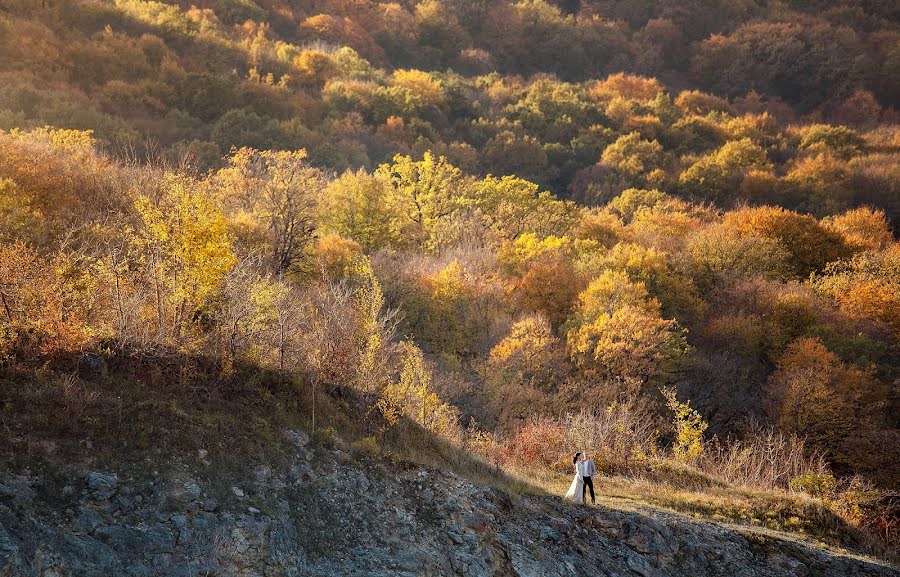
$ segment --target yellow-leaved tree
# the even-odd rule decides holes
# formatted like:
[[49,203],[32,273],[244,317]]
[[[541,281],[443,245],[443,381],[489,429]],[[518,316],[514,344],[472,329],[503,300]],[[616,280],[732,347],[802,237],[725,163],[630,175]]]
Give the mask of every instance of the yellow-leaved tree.
[[690,402],[678,401],[677,392],[674,388],[664,388],[660,390],[666,400],[666,404],[673,414],[673,424],[675,435],[672,449],[676,459],[684,463],[695,464],[702,455],[704,450],[704,441],[703,436],[709,425],[698,412],[690,406]]
[[456,425],[457,415],[453,408],[443,403],[432,389],[432,373],[425,360],[422,351],[411,342],[405,341],[400,344],[401,361],[398,378],[388,383],[381,393],[376,406],[383,416],[385,423],[382,432],[383,436],[403,419],[407,418],[429,432],[440,435],[448,433]]
[[228,166],[217,173],[213,180],[224,189],[226,202],[231,212],[250,226],[264,242],[274,273],[279,275],[302,268],[307,249],[314,238],[318,205],[326,180],[322,171],[306,163],[307,151],[261,151],[250,148],[241,148],[228,157]]
[[323,204],[326,224],[329,228],[344,237],[354,239],[366,253],[382,248],[400,246],[403,242],[404,213],[387,176],[383,173],[370,174],[361,169],[355,172],[347,171],[328,185],[324,192]]
[[360,277],[359,285],[354,294],[356,313],[356,329],[357,347],[360,352],[356,369],[355,386],[366,394],[376,393],[384,387],[389,380],[390,364],[390,356],[394,349],[392,340],[395,324],[395,312],[386,308],[384,293],[367,257],[360,257],[353,262],[356,276]]
[[226,217],[208,192],[197,181],[185,176],[167,174],[162,181],[162,194],[157,202],[143,195],[134,202],[141,223],[131,238],[140,263],[145,268],[155,296],[153,308],[156,315],[158,332],[161,337],[180,338],[183,325],[208,305],[217,292],[225,275],[236,263],[228,233]]
[[683,333],[675,321],[662,318],[658,301],[649,297],[644,283],[631,281],[625,273],[607,270],[594,279],[579,297],[575,315],[568,325],[567,340],[570,354],[575,362],[584,369],[600,376],[636,379],[642,382],[665,375],[672,368],[673,362],[686,351]]
[[414,241],[427,250],[434,250],[446,244],[447,223],[462,208],[470,180],[463,175],[459,168],[452,165],[443,157],[436,157],[430,152],[426,152],[419,162],[408,156],[395,156],[392,164],[385,164],[379,167],[376,174],[388,178],[396,194],[397,201],[405,220],[404,228]]
[[482,370],[485,382],[484,391],[489,409],[500,425],[521,424],[534,413],[549,412],[554,391],[563,381],[568,371],[564,346],[553,332],[553,328],[547,319],[539,315],[533,315],[521,319],[514,323],[508,335],[493,347]]

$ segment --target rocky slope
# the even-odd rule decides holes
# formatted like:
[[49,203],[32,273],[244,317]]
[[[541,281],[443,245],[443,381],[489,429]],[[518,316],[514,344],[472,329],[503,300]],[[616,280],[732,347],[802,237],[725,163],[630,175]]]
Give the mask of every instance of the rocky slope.
[[519,497],[475,485],[449,471],[352,458],[344,452],[321,448],[310,450],[306,434],[286,430],[292,456],[275,468],[260,464],[247,476],[222,479],[187,472],[203,464],[201,454],[195,467],[180,467],[161,473],[150,470],[119,474],[91,471],[0,476],[0,577],[169,576],[173,577],[378,576],[640,576],[644,577],[683,576],[896,576],[900,571],[884,564],[832,552],[780,536],[691,520],[675,514],[652,510],[627,511],[570,506],[553,497]]

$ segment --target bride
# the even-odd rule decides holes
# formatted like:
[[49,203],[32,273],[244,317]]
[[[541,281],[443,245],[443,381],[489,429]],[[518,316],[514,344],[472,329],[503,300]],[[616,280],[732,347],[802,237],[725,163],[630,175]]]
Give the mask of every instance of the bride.
[[583,504],[584,492],[584,482],[581,468],[582,456],[582,452],[577,452],[573,458],[573,463],[575,466],[575,476],[569,489],[565,496],[567,499],[579,504]]

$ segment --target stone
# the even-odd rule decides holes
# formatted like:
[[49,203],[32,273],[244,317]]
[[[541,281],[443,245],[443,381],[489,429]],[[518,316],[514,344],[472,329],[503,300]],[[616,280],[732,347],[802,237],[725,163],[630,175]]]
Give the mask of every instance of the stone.
[[[900,573],[884,563],[831,552],[811,542],[799,542],[767,534],[764,538],[744,528],[713,524],[645,506],[634,512],[571,506],[557,497],[520,495],[513,501],[502,492],[480,488],[460,476],[434,474],[402,464],[322,463],[315,483],[301,483],[277,494],[255,485],[256,472],[234,479],[234,495],[246,499],[236,505],[230,496],[220,509],[186,473],[163,473],[155,485],[146,480],[87,483],[87,491],[75,491],[64,501],[51,491],[38,490],[29,504],[18,497],[26,487],[39,487],[40,477],[0,477],[6,497],[0,500],[0,577],[184,576],[217,575],[221,577],[386,577],[430,575],[465,577],[719,577],[900,577]],[[185,489],[196,508],[171,509],[170,491],[193,484],[198,490]],[[145,496],[136,512],[126,515],[119,504],[122,499],[136,501],[142,492]],[[116,495],[102,502],[94,498],[92,490],[114,490]],[[54,478],[75,487],[79,484],[59,473]],[[296,468],[297,481],[313,470]],[[254,487],[251,501],[241,487]],[[362,503],[358,488],[368,487]],[[170,463],[161,471],[171,471],[179,465]]]
[[116,493],[118,486],[118,478],[114,475],[110,475],[97,472],[90,472],[85,475],[85,482],[92,497],[96,500],[101,501],[110,499]]
[[299,463],[297,464],[291,465],[288,471],[288,477],[293,483],[297,483],[307,481],[311,481],[316,478],[316,474],[307,463]]
[[458,550],[451,552],[451,566],[463,577],[493,577],[493,572],[485,559],[478,555]]
[[139,564],[129,568],[127,571],[127,575],[130,577],[151,577],[153,574],[153,570],[145,565]]
[[169,519],[172,524],[177,528],[184,527],[187,523],[187,516],[181,512],[177,514],[173,514]]
[[150,528],[143,532],[144,542],[146,547],[153,551],[168,554],[174,552],[176,541],[175,533],[172,532],[170,528],[161,525]]
[[[168,497],[174,504],[184,506],[196,502],[202,496],[202,490],[197,482],[192,479],[175,479],[169,486],[167,493]],[[200,505],[194,504],[197,508]]]
[[656,577],[659,573],[648,562],[645,558],[631,553],[626,559],[627,566],[639,575],[643,577]]
[[134,498],[127,496],[123,495],[119,495],[115,497],[115,502],[112,504],[117,512],[126,513],[130,513],[134,511],[136,507],[136,502]]
[[253,471],[254,480],[258,483],[264,483],[270,480],[272,476],[272,469],[264,465],[260,465],[255,467]]
[[245,494],[243,490],[237,486],[233,486],[232,485],[231,490],[234,495],[239,498],[244,498]]
[[308,434],[304,432],[290,429],[283,429],[282,434],[283,438],[291,445],[297,448],[301,448],[305,447],[309,444],[310,438]]
[[104,522],[102,518],[91,506],[83,506],[74,522],[74,527],[80,532],[86,534],[91,534],[99,526]]
[[[167,570],[165,574],[168,577],[196,577],[206,575],[215,575],[219,574],[215,563],[209,559],[204,561],[192,561],[171,566]],[[249,574],[241,573],[244,575],[251,576]]]
[[21,504],[28,503],[36,496],[36,492],[31,487],[32,481],[26,477],[18,477],[18,478],[6,480],[5,482],[0,482],[0,502],[6,501],[10,501]]
[[551,527],[542,527],[540,531],[541,540],[555,542],[560,542],[563,538],[561,534],[555,529]]

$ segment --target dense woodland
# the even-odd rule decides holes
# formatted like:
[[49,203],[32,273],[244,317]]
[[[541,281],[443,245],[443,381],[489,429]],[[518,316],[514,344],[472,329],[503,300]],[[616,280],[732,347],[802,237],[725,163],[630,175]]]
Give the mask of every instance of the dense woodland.
[[[189,3],[146,1],[4,0],[0,16],[0,367],[34,366],[67,355],[202,356],[226,376],[239,361],[285,372],[314,397],[334,387],[351,387],[371,401],[372,435],[383,442],[400,418],[490,454],[554,461],[555,442],[592,421],[627,460],[670,448],[679,460],[693,464],[742,451],[740,443],[773,434],[826,459],[837,476],[861,475],[886,489],[898,488],[900,341],[900,156],[900,13],[895,2],[632,1],[450,0],[399,1],[211,0]],[[674,428],[658,418],[673,410]],[[5,399],[5,411],[26,410]]]

